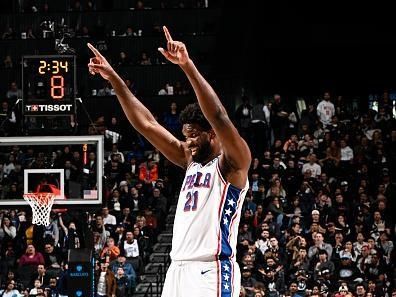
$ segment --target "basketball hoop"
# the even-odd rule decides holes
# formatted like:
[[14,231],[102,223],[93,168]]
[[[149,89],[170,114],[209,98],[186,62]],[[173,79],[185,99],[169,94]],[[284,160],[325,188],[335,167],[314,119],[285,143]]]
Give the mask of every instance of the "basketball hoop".
[[47,226],[50,224],[49,217],[50,219],[50,214],[53,204],[55,197],[55,193],[28,193],[23,195],[24,199],[28,202],[32,209],[33,216],[32,223],[38,225],[42,225]]

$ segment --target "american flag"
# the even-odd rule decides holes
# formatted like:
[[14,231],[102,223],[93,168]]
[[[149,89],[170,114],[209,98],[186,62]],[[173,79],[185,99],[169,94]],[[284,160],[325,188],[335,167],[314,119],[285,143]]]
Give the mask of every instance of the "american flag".
[[84,190],[83,193],[83,198],[86,199],[96,199],[98,198],[97,194],[97,190]]

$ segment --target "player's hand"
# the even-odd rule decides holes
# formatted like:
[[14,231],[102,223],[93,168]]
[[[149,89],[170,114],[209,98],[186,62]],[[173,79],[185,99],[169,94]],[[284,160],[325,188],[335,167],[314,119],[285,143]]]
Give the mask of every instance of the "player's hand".
[[104,79],[109,80],[109,79],[113,73],[114,75],[115,71],[114,70],[103,55],[91,44],[87,42],[87,45],[92,52],[94,53],[95,57],[91,58],[89,63],[88,65],[89,71],[93,76],[97,73],[99,73]]
[[189,57],[185,44],[179,41],[174,41],[171,36],[166,26],[163,26],[164,33],[167,40],[167,50],[161,47],[157,49],[163,54],[163,55],[166,59],[175,64],[181,65],[185,64],[189,61]]

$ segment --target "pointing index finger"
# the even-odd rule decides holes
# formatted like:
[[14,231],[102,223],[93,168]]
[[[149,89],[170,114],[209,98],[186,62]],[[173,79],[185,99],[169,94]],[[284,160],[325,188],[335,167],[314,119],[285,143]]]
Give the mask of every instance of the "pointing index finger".
[[167,41],[169,42],[173,41],[173,40],[169,32],[169,31],[166,26],[163,26],[163,28]]
[[88,43],[87,44],[87,45],[93,53],[94,53],[96,57],[101,58],[103,57],[101,54],[92,44]]

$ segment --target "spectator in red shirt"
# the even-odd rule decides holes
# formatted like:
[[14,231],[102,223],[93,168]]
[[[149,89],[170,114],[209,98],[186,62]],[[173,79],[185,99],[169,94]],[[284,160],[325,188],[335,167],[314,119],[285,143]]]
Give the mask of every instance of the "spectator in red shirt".
[[156,163],[151,159],[148,159],[148,161],[141,164],[139,170],[139,180],[145,183],[146,184],[153,184],[158,178],[158,167]]
[[39,252],[36,252],[36,251],[35,247],[31,244],[27,246],[27,248],[25,254],[20,257],[19,261],[19,265],[20,267],[25,266],[32,265],[30,266],[35,266],[35,269],[37,269],[37,266],[41,264],[44,265],[44,259],[43,255]]

